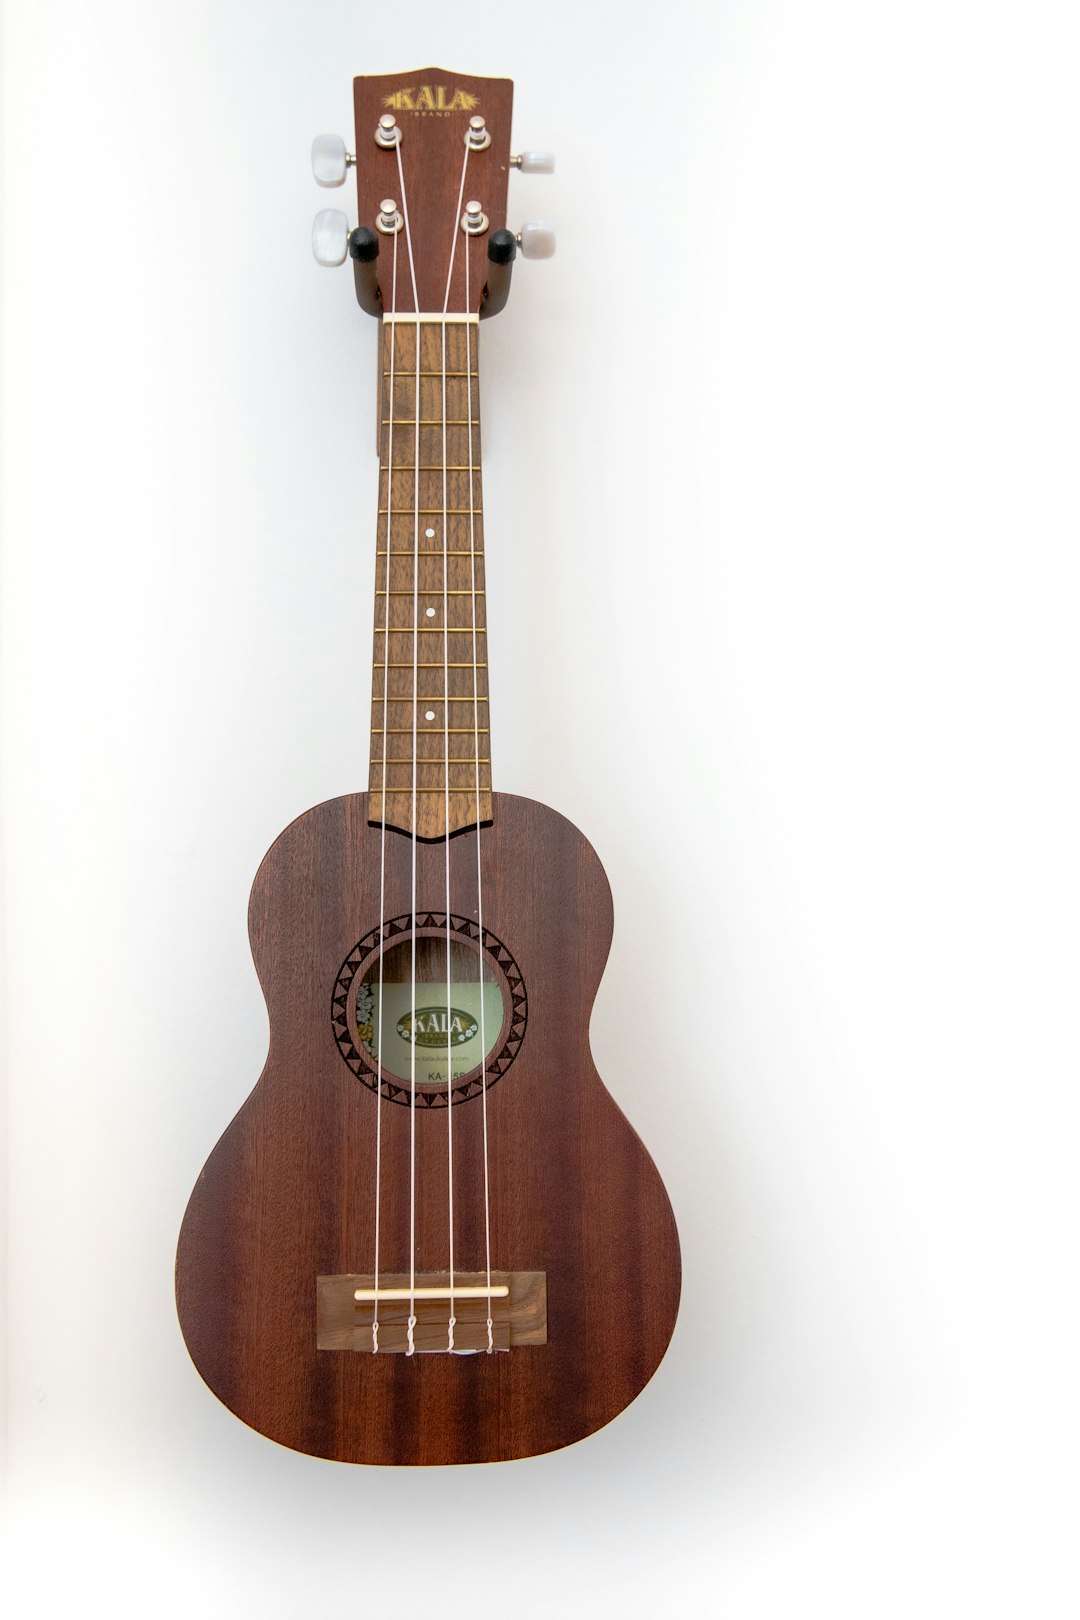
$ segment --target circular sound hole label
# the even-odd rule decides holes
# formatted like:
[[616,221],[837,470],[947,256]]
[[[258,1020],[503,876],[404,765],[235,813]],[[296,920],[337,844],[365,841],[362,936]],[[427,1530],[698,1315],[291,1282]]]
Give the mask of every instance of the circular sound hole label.
[[[503,984],[475,949],[451,945],[451,980],[447,983],[445,939],[417,939],[414,989],[412,942],[394,946],[382,952],[357,982],[353,1023],[357,1043],[368,1058],[393,1078],[423,1087],[446,1087],[448,1075],[458,1082],[497,1051],[505,1022],[506,1006]],[[481,965],[488,971],[480,979]]]
[[345,1062],[358,1078],[389,1101],[410,1105],[415,1091],[417,1106],[429,1108],[470,1100],[503,1076],[519,1050],[527,1022],[527,998],[521,973],[507,948],[485,928],[482,944],[474,921],[451,914],[448,930],[445,914],[423,914],[414,932],[409,916],[392,919],[360,940],[340,969],[331,1002],[334,1035]]

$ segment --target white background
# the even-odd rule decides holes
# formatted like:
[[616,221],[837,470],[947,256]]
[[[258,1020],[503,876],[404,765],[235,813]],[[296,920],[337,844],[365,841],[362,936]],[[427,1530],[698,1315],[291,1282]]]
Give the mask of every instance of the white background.
[[[7,0],[4,24],[4,768],[9,1186],[8,1494],[16,1616],[381,1614],[761,1617],[1070,1616],[1077,1614],[1075,1266],[1077,843],[1078,26],[1070,4],[916,0],[493,6]],[[548,801],[582,826],[603,857],[616,898],[617,937],[592,1028],[599,1069],[652,1150],[673,1196],[685,1250],[685,1301],[670,1355],[644,1396],[610,1429],[562,1455],[468,1471],[367,1471],[290,1454],[243,1427],[205,1391],[183,1350],[170,1297],[176,1228],[200,1165],[260,1070],[267,1024],[244,933],[247,888],[265,847],[295,813],[364,782],[374,531],[373,324],[355,308],[348,277],[311,262],[311,135],[349,127],[351,75],[431,65],[516,78],[516,142],[557,148],[556,177],[512,179],[512,217],[556,216],[559,257],[518,267],[510,308],[482,332],[496,786]]]

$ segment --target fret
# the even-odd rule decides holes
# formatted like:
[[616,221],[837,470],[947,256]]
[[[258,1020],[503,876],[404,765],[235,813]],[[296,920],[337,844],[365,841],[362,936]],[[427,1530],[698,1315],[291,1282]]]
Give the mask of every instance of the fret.
[[[459,543],[468,538],[468,524],[459,519],[449,519],[447,538],[451,543],[445,548],[420,535],[427,543],[415,549],[411,541],[412,532],[416,526],[415,521],[409,521],[403,528],[398,525],[400,520],[412,515],[394,512],[392,516],[395,527],[387,537],[384,518],[380,523],[379,540],[389,539],[399,543],[378,547],[377,556],[388,554],[402,558],[455,556],[466,557],[474,555],[480,560],[484,554],[478,533],[476,546],[472,547]],[[466,533],[455,532],[449,527],[459,523]],[[429,518],[426,525],[432,525]]]
[[381,425],[407,426],[414,428],[418,426],[423,427],[463,426],[474,427],[478,425],[474,419],[464,418],[422,418],[418,421],[416,416],[400,418],[381,418]]
[[[394,597],[411,596],[415,593],[422,607],[438,605],[435,599],[442,596],[444,587],[443,570],[438,569],[438,578],[432,581],[429,577],[435,570],[430,563],[421,572],[420,581],[414,581],[412,571],[392,565],[389,574],[390,581],[398,581],[397,585],[391,583],[388,590],[380,585],[376,594],[382,596],[389,594]],[[469,578],[469,570],[458,563],[458,579],[465,582],[447,586],[446,596],[475,597],[481,610],[484,604],[485,592],[479,572],[474,589]],[[387,576],[387,571],[380,567],[376,577],[384,580]],[[379,604],[377,617],[382,618],[385,610],[385,604]]]
[[486,634],[486,627],[481,625],[475,626],[465,626],[427,627],[409,624],[398,626],[376,625],[376,634],[403,634],[411,636],[415,634],[461,635],[479,635]]
[[[479,695],[474,699],[473,695],[445,697],[441,694],[418,694],[415,701],[419,705],[426,703],[460,703],[489,702],[488,696]],[[373,704],[402,703],[412,704],[414,700],[412,695],[400,696],[373,694],[372,699]]]
[[[490,765],[490,760],[484,757],[478,762],[471,758],[448,762],[452,765],[458,765],[473,773],[473,781],[465,783],[450,783],[450,791],[475,791],[476,766]],[[377,756],[369,762],[373,768],[371,785],[373,791],[381,791],[382,784],[381,777],[375,778],[375,769],[380,773],[384,762]],[[411,784],[400,782],[395,783],[387,781],[386,792],[404,793],[411,790]],[[444,792],[444,784],[417,783],[417,792]],[[443,760],[419,761],[419,765],[427,765],[441,770],[444,764]],[[396,764],[412,768],[412,761],[408,759],[386,760],[387,765]],[[490,792],[489,784],[480,782],[481,792]]]
[[435,736],[458,733],[462,733],[470,735],[482,735],[487,734],[487,728],[481,727],[442,727],[431,721],[431,731],[423,731],[418,728],[410,727],[390,727],[386,728],[376,727],[371,728],[372,734],[398,734],[424,736],[430,735]]
[[401,517],[423,515],[434,515],[477,516],[481,515],[479,508],[427,507],[410,507],[406,510],[396,509],[392,513],[385,508],[379,508],[378,516],[386,516],[391,515]]
[[450,661],[444,665],[444,661],[428,662],[408,660],[400,662],[392,661],[389,664],[377,661],[373,663],[373,668],[405,668],[409,669],[430,668],[440,669],[444,668],[487,669],[486,661]]
[[[433,507],[441,513],[444,481],[436,475],[437,469],[430,469],[429,474],[430,482],[415,488],[412,482],[406,487],[395,487],[388,491],[384,484],[379,489],[380,511],[384,512],[388,504],[396,511],[416,512],[415,502],[422,507]],[[444,492],[449,506],[464,506],[466,515],[472,510],[478,517],[482,515],[482,494],[478,477],[469,483],[462,472],[447,475]],[[412,475],[412,469],[394,468],[394,479]]]

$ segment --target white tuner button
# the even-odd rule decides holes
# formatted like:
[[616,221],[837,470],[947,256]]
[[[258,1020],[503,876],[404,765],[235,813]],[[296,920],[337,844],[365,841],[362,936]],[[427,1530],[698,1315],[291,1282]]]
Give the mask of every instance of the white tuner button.
[[332,134],[324,134],[316,137],[312,142],[311,159],[314,178],[319,185],[325,187],[335,187],[344,183],[348,166],[353,160],[346,150],[344,140],[339,136]]
[[512,166],[527,174],[552,174],[555,169],[555,156],[553,152],[533,149],[524,151],[511,157],[510,162]]
[[342,265],[347,257],[349,230],[346,215],[338,209],[323,209],[315,215],[312,232],[312,248],[315,259],[322,266],[330,267]]
[[525,222],[517,234],[517,239],[524,257],[530,259],[550,259],[555,253],[555,233],[553,224],[549,221],[535,220]]

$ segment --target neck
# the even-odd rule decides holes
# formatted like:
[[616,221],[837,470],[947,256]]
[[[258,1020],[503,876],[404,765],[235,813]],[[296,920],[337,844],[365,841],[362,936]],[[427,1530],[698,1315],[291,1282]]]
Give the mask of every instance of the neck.
[[492,819],[484,581],[476,319],[434,316],[388,318],[383,324],[378,538],[368,819],[423,838],[436,839]]

